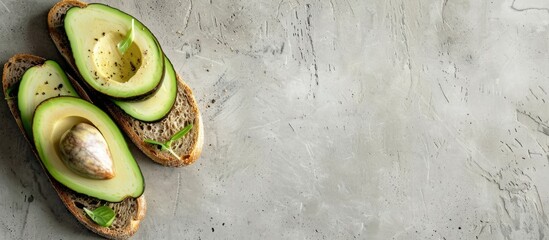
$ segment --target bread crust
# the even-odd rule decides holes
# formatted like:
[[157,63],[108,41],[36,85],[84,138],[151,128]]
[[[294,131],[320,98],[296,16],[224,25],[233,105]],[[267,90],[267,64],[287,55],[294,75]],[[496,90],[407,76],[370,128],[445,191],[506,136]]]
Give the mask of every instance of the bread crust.
[[[155,162],[165,166],[176,167],[186,166],[193,163],[200,157],[204,141],[204,131],[202,119],[198,106],[191,89],[176,72],[178,85],[177,98],[184,99],[176,102],[166,117],[158,121],[151,123],[147,123],[139,121],[128,115],[104,96],[88,87],[86,88],[87,92],[94,101],[106,109],[106,110],[130,139],[141,151]],[[162,129],[173,134],[180,130],[173,128],[174,122],[165,121],[166,118],[173,119],[179,117],[174,115],[176,111],[179,112],[190,112],[189,116],[180,116],[193,119],[188,122],[193,123],[193,128],[181,141],[186,143],[187,148],[174,150],[181,158],[177,158],[165,151],[160,150],[155,146],[144,142],[145,136],[154,136],[153,132],[146,130],[149,128],[141,129],[145,123],[151,129]],[[78,78],[82,79],[77,69],[63,25],[64,17],[67,11],[72,7],[86,7],[87,3],[75,0],[62,0],[55,5],[50,11],[48,15],[48,27],[52,40],[61,54],[72,68]],[[159,141],[165,141],[170,138],[164,136],[163,139],[155,139]],[[182,129],[185,126],[177,126]],[[178,104],[182,102],[187,104]]]
[[[39,161],[54,189],[65,206],[74,217],[88,229],[104,237],[112,239],[126,239],[133,235],[139,228],[139,224],[146,214],[146,202],[144,194],[137,198],[128,198],[119,203],[110,203],[75,192],[69,189],[55,180],[45,169],[41,161]],[[37,56],[27,54],[17,54],[12,57],[5,63],[2,76],[2,84],[5,95],[11,87],[19,84],[23,73],[29,68],[33,66],[42,64],[47,60]],[[118,218],[115,220],[116,228],[114,225],[108,228],[99,226],[86,215],[82,208],[85,206],[97,206],[106,204],[115,210],[123,209],[122,210],[128,209],[132,211],[124,214],[124,216],[128,215],[129,219],[122,219]],[[23,127],[17,103],[17,99],[6,96],[9,108],[20,130],[25,137],[37,159],[40,159],[33,142],[26,133]],[[89,101],[89,97],[82,89],[79,85],[74,85],[75,88],[82,98]],[[69,79],[73,78],[68,75]],[[124,224],[120,225],[123,220]]]

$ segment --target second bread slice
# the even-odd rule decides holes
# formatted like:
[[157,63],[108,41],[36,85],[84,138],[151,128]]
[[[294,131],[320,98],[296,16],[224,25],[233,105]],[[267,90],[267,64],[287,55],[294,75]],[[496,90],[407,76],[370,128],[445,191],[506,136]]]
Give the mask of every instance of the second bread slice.
[[[88,88],[86,90],[96,104],[102,105],[105,109],[140,150],[157,163],[167,166],[177,167],[190,164],[197,160],[201,154],[204,138],[202,118],[193,94],[189,86],[177,74],[178,86],[176,100],[170,112],[161,120],[154,122],[146,122],[140,121],[128,115],[106,97]],[[69,41],[65,33],[63,22],[66,14],[69,9],[73,7],[85,8],[88,4],[80,1],[72,0],[65,0],[59,2],[52,7],[48,15],[48,24],[50,35],[58,50],[76,73],[79,78],[78,70],[75,64]],[[172,150],[181,157],[178,158],[154,145],[144,142],[145,138],[161,142],[165,142],[188,124],[193,124],[191,131],[184,137],[172,143]]]

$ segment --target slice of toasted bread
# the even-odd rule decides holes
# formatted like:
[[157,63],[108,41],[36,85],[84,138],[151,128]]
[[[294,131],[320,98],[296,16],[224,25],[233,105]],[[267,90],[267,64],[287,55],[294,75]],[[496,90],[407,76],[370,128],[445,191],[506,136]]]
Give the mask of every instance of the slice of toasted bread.
[[[177,74],[178,85],[178,89],[175,103],[168,115],[156,122],[146,122],[140,121],[128,115],[113,103],[109,99],[90,88],[86,88],[87,92],[96,103],[104,107],[121,128],[140,150],[157,163],[167,166],[177,167],[187,165],[192,163],[200,156],[204,140],[203,125],[200,113],[192,92],[189,86]],[[48,24],[50,35],[58,50],[73,69],[81,80],[79,73],[72,55],[70,43],[65,33],[63,24],[66,13],[71,7],[87,7],[86,3],[74,0],[63,0],[54,5],[49,12],[48,17]],[[180,158],[171,155],[168,151],[164,151],[156,146],[144,142],[145,138],[161,142],[165,142],[189,123],[193,123],[193,129],[184,137],[172,143],[172,149]]]
[[[138,198],[128,198],[118,203],[111,203],[74,192],[61,184],[48,174],[47,175],[53,187],[64,204],[71,214],[88,229],[104,237],[115,239],[125,239],[131,236],[138,230],[139,224],[144,217],[146,210],[146,203],[144,195]],[[17,96],[17,93],[8,89],[16,89],[26,70],[33,66],[43,64],[45,59],[33,55],[23,54],[12,56],[5,64],[3,70],[2,81],[4,93],[12,92],[11,96]],[[102,205],[107,205],[113,209],[116,214],[116,218],[110,227],[102,227],[98,225],[89,218],[87,216],[83,209],[85,207],[90,209],[94,209]],[[8,106],[15,119],[21,131],[30,145],[37,159],[39,158],[33,141],[26,133],[23,127],[18,107],[17,98],[6,96]],[[90,99],[79,85],[73,85],[82,98],[89,101]],[[41,160],[39,161],[43,168],[45,170]],[[73,77],[68,76],[70,80]]]

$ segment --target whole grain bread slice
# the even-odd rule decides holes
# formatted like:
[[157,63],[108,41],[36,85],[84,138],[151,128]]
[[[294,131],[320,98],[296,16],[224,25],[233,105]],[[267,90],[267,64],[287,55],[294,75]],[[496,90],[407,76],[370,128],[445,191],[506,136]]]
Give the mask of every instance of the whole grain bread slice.
[[[168,115],[156,122],[144,122],[136,119],[127,114],[123,111],[106,97],[88,87],[81,81],[87,92],[97,105],[101,105],[111,116],[119,126],[139,149],[154,161],[165,166],[178,167],[188,165],[198,159],[201,153],[204,140],[203,125],[202,120],[198,106],[191,89],[182,79],[177,73],[178,90],[175,103]],[[50,10],[48,16],[48,25],[51,38],[59,51],[80,79],[83,79],[78,72],[72,53],[69,41],[65,33],[63,24],[65,15],[70,8],[75,7],[86,7],[87,3],[75,0],[62,0],[53,6]],[[144,142],[145,138],[161,142],[165,142],[170,139],[173,135],[192,122],[193,127],[189,133],[184,137],[172,143],[172,150],[180,157],[178,158],[154,145],[149,144]]]
[[[140,222],[144,218],[146,211],[146,203],[144,195],[137,198],[128,198],[118,203],[114,203],[108,202],[87,196],[73,191],[58,182],[45,171],[51,184],[65,206],[74,217],[88,229],[104,237],[114,239],[125,239],[130,237],[138,230]],[[2,77],[2,84],[7,103],[12,114],[19,128],[29,144],[37,159],[39,159],[33,140],[26,133],[23,127],[17,101],[17,89],[22,77],[26,70],[33,66],[44,64],[45,59],[37,56],[26,54],[19,54],[10,58],[4,65]],[[88,218],[83,208],[93,209],[104,205],[111,207],[116,212],[116,217],[113,223],[110,227],[101,227]],[[82,98],[89,101],[89,97],[79,85],[73,85]],[[70,80],[73,77],[68,76]],[[45,169],[40,160],[43,169]]]

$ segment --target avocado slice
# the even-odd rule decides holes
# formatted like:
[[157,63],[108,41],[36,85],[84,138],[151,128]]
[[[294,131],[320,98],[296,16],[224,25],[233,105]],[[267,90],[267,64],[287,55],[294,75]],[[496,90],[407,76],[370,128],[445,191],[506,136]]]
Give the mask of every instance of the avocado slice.
[[37,65],[30,68],[25,72],[20,83],[18,93],[18,107],[20,111],[22,123],[26,132],[32,137],[32,131],[31,126],[34,113],[37,106],[43,101],[50,98],[60,96],[73,96],[78,97],[77,93],[70,83],[65,73],[56,61],[47,60],[41,65]]
[[[101,4],[90,4],[85,8],[74,7],[69,9],[64,20],[64,25],[76,66],[81,76],[90,87],[107,96],[120,99],[137,99],[142,98],[154,92],[161,82],[164,69],[163,53],[154,35],[140,22],[136,20],[131,16],[117,9]],[[117,46],[130,31],[133,18],[135,20],[134,35],[133,41],[124,54],[120,53]]]
[[[32,127],[34,135],[34,142],[41,161],[52,177],[65,186],[79,193],[111,202],[119,202],[128,197],[138,197],[144,193],[144,180],[139,167],[133,157],[122,134],[114,122],[101,109],[82,99],[73,97],[55,97],[42,102],[36,109],[34,116]],[[107,180],[100,180],[84,177],[68,168],[63,162],[61,152],[58,144],[63,134],[78,123],[87,123],[96,127],[106,140],[112,157],[115,172],[115,176]]]
[[167,57],[165,57],[165,70],[162,82],[158,90],[149,97],[147,99],[135,101],[129,101],[113,100],[113,102],[121,108],[125,112],[132,117],[142,121],[151,122],[159,120],[169,113],[175,102],[177,90],[177,78],[173,66]]

